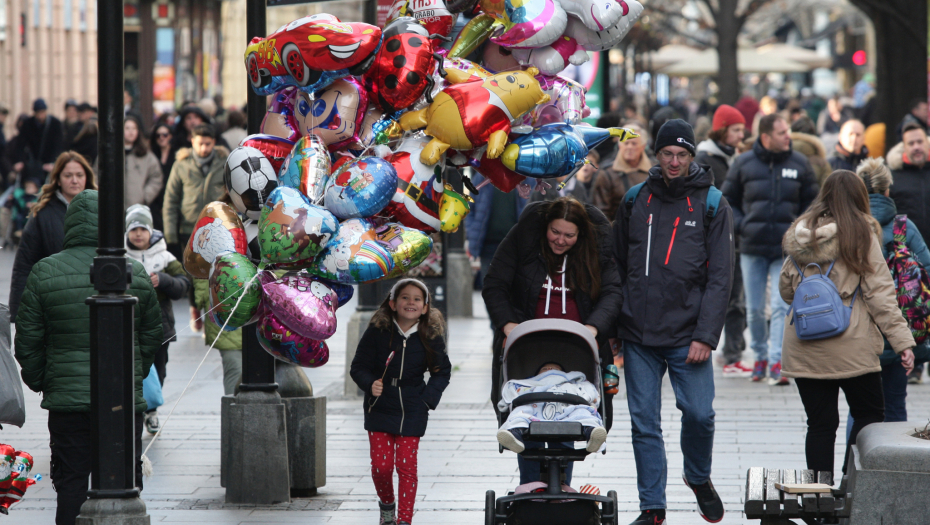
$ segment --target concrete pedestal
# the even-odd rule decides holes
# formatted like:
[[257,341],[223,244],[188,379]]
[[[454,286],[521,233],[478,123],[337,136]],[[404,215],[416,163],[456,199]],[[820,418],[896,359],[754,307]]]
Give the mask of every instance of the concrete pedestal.
[[76,525],[151,525],[151,518],[147,515],[145,503],[139,498],[106,499],[88,499],[81,507],[81,511],[75,522]]
[[454,251],[450,250],[447,254],[446,268],[447,274],[447,311],[449,317],[473,317],[472,303],[474,278],[468,257],[463,251]]
[[290,491],[291,497],[307,497],[316,495],[318,488],[326,485],[326,397],[293,397],[281,399],[286,407],[287,421],[287,446],[289,459]]
[[275,381],[278,385],[278,393],[282,398],[303,397],[313,397],[313,389],[311,384],[304,371],[300,366],[284,362],[276,359],[275,362]]
[[351,363],[354,358],[358,344],[362,336],[367,329],[375,311],[362,311],[356,310],[352,315],[347,326],[347,332],[344,391],[344,396],[359,397],[364,395],[352,379],[350,373]]
[[930,441],[913,437],[916,428],[923,428],[926,423],[910,422],[872,424],[863,429],[857,437],[857,444],[852,447],[853,454],[846,492],[852,495],[849,525],[859,525],[921,523],[930,523],[930,511],[927,504],[927,494],[930,487]]
[[278,392],[247,391],[234,396],[224,396],[221,415],[221,485],[226,487],[226,503],[272,504],[290,501],[290,481],[287,439],[286,408]]

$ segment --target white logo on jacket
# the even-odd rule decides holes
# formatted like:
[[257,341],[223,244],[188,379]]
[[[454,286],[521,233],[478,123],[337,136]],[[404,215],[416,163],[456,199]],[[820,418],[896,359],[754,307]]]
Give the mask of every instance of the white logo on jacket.
[[687,226],[693,227],[696,226],[696,221],[686,221],[685,224]]
[[784,178],[797,179],[798,175],[798,170],[794,169],[790,169],[784,168],[782,172],[782,177]]

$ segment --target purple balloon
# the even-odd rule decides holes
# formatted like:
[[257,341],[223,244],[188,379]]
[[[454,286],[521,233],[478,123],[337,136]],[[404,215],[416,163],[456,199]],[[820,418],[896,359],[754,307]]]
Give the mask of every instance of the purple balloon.
[[335,312],[338,306],[338,295],[324,284],[310,279],[306,272],[295,273],[291,272],[275,280],[267,278],[261,282],[267,307],[285,326],[305,337],[317,340],[323,340],[332,336],[336,331],[337,323]]
[[314,340],[300,335],[291,330],[278,320],[271,311],[267,311],[259,321],[256,329],[259,342],[264,349],[277,359],[304,367],[313,368],[321,366],[327,363],[329,358],[329,350],[325,341]]

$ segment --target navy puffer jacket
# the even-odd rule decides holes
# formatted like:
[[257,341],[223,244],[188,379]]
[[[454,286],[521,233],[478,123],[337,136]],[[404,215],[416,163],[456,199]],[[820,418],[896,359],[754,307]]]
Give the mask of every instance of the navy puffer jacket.
[[764,148],[760,141],[756,141],[751,151],[741,154],[730,168],[722,191],[733,211],[734,231],[738,238],[741,253],[775,259],[782,258],[781,241],[788,228],[809,206],[817,195],[819,190],[815,175],[805,156],[790,149],[785,152],[773,152]]

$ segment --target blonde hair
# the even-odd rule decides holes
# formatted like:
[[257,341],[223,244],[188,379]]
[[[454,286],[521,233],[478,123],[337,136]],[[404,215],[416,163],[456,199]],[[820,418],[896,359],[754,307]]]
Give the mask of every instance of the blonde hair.
[[56,192],[61,189],[59,178],[61,173],[67,164],[73,161],[81,165],[86,175],[85,189],[97,190],[95,179],[94,172],[87,160],[79,153],[72,151],[66,151],[58,157],[48,178],[48,183],[43,186],[39,197],[36,203],[30,211],[30,216],[34,216],[46,206],[55,196]]
[[876,158],[869,158],[862,161],[857,168],[856,173],[863,181],[870,193],[883,194],[888,190],[893,183],[893,177],[890,169],[886,166],[882,157]]

